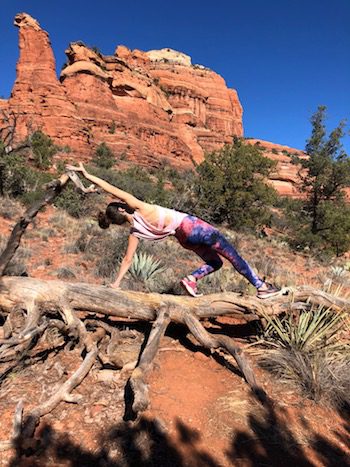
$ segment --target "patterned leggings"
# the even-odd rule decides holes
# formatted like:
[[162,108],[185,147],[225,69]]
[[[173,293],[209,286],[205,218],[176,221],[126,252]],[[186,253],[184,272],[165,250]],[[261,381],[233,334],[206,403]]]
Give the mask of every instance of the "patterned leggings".
[[235,269],[257,288],[262,287],[263,281],[254,272],[247,262],[239,255],[235,249],[223,235],[215,227],[196,217],[188,215],[183,220],[179,227],[176,229],[175,236],[181,245],[185,248],[194,252],[203,259],[206,263],[191,273],[197,280],[221,268],[223,264],[220,256],[228,259]]

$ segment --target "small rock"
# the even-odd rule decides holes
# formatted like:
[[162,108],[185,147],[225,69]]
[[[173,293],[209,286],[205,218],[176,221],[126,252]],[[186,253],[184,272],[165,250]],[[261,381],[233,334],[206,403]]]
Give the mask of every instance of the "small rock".
[[117,381],[120,377],[120,374],[113,370],[101,370],[96,373],[96,377],[98,381],[103,382],[113,382]]

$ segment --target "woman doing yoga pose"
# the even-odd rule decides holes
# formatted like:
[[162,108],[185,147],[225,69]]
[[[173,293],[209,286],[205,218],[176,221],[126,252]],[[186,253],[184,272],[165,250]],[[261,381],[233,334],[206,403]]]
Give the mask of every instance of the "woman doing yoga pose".
[[270,298],[280,293],[280,289],[264,281],[258,276],[219,230],[203,220],[188,214],[141,201],[131,194],[122,190],[95,176],[88,173],[81,162],[78,167],[68,165],[66,169],[80,172],[90,181],[120,200],[120,202],[113,202],[108,205],[105,212],[99,214],[99,224],[101,228],[108,228],[110,224],[120,225],[129,223],[131,227],[127,249],[116,278],[111,287],[118,288],[122,279],[131,265],[140,238],[153,241],[159,241],[169,236],[174,236],[183,247],[194,252],[206,262],[180,281],[185,290],[194,297],[200,296],[197,289],[197,281],[211,273],[220,269],[223,264],[221,257],[226,258],[238,272],[246,278],[257,290],[257,298]]

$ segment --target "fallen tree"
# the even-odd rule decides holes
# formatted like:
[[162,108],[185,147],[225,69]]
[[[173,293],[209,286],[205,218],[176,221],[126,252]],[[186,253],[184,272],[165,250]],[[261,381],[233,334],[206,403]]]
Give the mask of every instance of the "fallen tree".
[[[260,389],[252,368],[238,343],[224,334],[210,333],[203,324],[202,320],[224,316],[232,316],[246,321],[257,320],[292,311],[308,310],[313,304],[321,304],[338,311],[350,308],[350,301],[326,293],[309,287],[301,287],[288,291],[283,295],[263,301],[256,298],[233,293],[220,293],[197,298],[128,291],[84,283],[71,283],[55,280],[49,281],[26,277],[10,277],[3,274],[16,249],[27,226],[43,206],[53,200],[69,180],[69,175],[65,175],[49,187],[45,198],[27,211],[14,228],[6,248],[0,257],[0,306],[2,320],[0,346],[0,364],[11,362],[13,368],[27,358],[39,343],[43,344],[49,331],[53,329],[65,337],[65,346],[72,342],[81,347],[82,359],[75,372],[49,399],[35,408],[22,419],[22,405],[16,410],[13,437],[24,439],[33,436],[40,418],[54,409],[62,401],[79,402],[72,392],[86,376],[97,361],[103,362],[109,359],[99,344],[104,341],[104,348],[113,349],[118,353],[117,337],[119,324],[126,322],[153,322],[152,330],[146,340],[129,379],[133,395],[132,410],[137,414],[147,409],[149,400],[146,377],[151,368],[162,338],[169,324],[173,322],[182,324],[201,346],[212,351],[218,350],[234,358],[247,383],[257,393]],[[5,442],[0,448],[6,449],[11,446],[11,442]],[[79,181],[73,177],[73,182],[79,186]],[[114,318],[106,322],[103,317]],[[18,314],[21,319],[18,325]]]

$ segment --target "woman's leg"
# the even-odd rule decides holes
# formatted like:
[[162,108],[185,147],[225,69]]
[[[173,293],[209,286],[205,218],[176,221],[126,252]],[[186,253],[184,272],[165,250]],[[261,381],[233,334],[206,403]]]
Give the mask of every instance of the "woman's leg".
[[[183,221],[177,230],[175,235],[179,242],[184,248],[192,250],[204,259],[206,263],[191,274],[196,280],[218,269],[222,266],[222,262],[217,254],[222,256],[229,260],[236,270],[246,278],[251,283],[258,289],[265,283],[255,273],[249,265],[237,252],[224,236],[224,235],[211,225],[202,220],[192,216],[187,216]],[[221,264],[215,262],[218,258]]]
[[255,273],[251,267],[238,253],[231,243],[219,232],[216,243],[212,245],[212,249],[230,261],[230,262],[236,270],[238,272],[242,275],[253,285],[258,289],[264,284],[264,281]]
[[191,248],[187,248],[194,252],[206,262],[190,274],[192,276],[197,280],[202,278],[218,270],[223,266],[223,262],[217,253],[209,247],[205,245],[201,245]]

